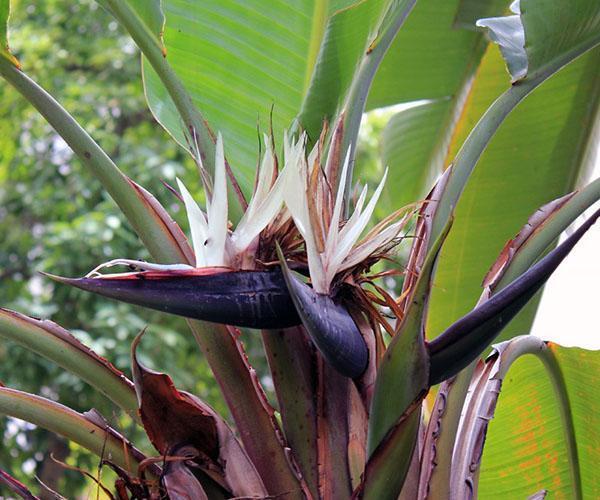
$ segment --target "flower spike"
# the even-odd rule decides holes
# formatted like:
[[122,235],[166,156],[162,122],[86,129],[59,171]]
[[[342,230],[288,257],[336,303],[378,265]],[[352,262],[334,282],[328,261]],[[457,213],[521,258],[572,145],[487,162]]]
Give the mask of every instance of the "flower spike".
[[[309,270],[313,288],[320,294],[329,294],[334,277],[366,259],[378,249],[384,247],[394,240],[405,224],[407,220],[389,224],[369,242],[356,244],[368,224],[382,192],[387,176],[387,169],[367,206],[363,209],[367,193],[366,185],[362,190],[353,213],[343,226],[341,221],[344,193],[349,167],[350,156],[348,150],[343,164],[334,205],[327,211],[324,206],[325,200],[331,200],[327,193],[331,188],[317,161],[309,172],[313,160],[319,156],[317,144],[306,160],[298,145],[303,146],[305,139],[303,135],[296,144],[287,144],[286,151],[291,155],[302,155],[296,162],[299,168],[288,174],[285,201],[295,223],[305,242]],[[328,230],[324,235],[322,224],[311,217],[311,207],[321,208],[320,214],[324,220],[329,213],[331,219],[323,221]],[[322,180],[317,183],[312,180],[318,177]],[[330,151],[330,156],[337,153]]]

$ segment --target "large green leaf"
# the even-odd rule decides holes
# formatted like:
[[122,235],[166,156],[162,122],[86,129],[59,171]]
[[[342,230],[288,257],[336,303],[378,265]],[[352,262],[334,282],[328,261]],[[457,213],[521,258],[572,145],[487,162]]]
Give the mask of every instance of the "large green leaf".
[[475,20],[481,17],[496,15],[501,15],[508,4],[508,0],[429,0],[419,2],[398,34],[382,63],[374,80],[367,105],[368,109],[421,99],[435,99],[454,96],[458,93],[469,73],[473,72],[485,46],[482,34],[473,30]]
[[[228,156],[243,188],[248,189],[252,184],[258,152],[256,129],[257,119],[263,129],[268,128],[271,107],[275,137],[281,137],[282,130],[290,127],[308,94],[312,96],[304,109],[310,137],[317,138],[322,118],[328,116],[342,100],[362,55],[377,36],[378,23],[391,1],[377,0],[352,4],[348,1],[324,2],[305,0],[271,2],[268,8],[260,1],[210,1],[201,3],[190,0],[164,0],[163,5],[166,21],[164,37],[168,61],[213,129],[223,132]],[[158,77],[148,64],[144,64],[145,87],[150,106],[163,125],[182,143],[181,120]],[[319,67],[318,76],[313,78],[314,67]]]
[[[435,278],[428,322],[428,332],[439,332],[474,306],[481,291],[481,280],[507,240],[513,236],[536,208],[570,190],[577,175],[597,110],[600,91],[600,75],[597,71],[600,55],[599,51],[593,51],[557,74],[535,91],[511,114],[487,147],[468,183],[456,208],[453,228],[441,253]],[[497,50],[491,47],[484,59],[455,135],[452,151],[460,144],[478,118],[505,86],[506,74]],[[527,332],[535,309],[529,307],[508,327],[511,334]]]
[[390,177],[384,198],[388,203],[385,209],[391,210],[419,199],[427,193],[433,181],[444,170],[447,148],[457,117],[467,97],[471,79],[479,64],[487,43],[483,33],[474,31],[476,19],[489,15],[501,14],[508,4],[506,0],[435,0],[418,3],[393,43],[376,76],[369,96],[368,107],[384,106],[404,101],[430,99],[434,101],[417,108],[401,111],[390,120],[381,138],[382,163],[390,168]]
[[[503,383],[494,419],[490,423],[482,458],[479,488],[480,498],[523,498],[543,489],[547,490],[550,498],[598,498],[600,494],[600,480],[597,469],[600,458],[600,412],[596,390],[598,386],[600,369],[600,353],[576,348],[566,348],[550,343],[542,360],[532,356],[520,357],[508,371]],[[577,491],[578,475],[581,483],[581,496]],[[574,442],[576,448],[569,451]]]
[[[559,14],[565,10],[565,3],[558,0],[525,0],[521,4],[517,2],[511,3],[511,9],[516,15],[478,20],[477,25],[489,28],[489,37],[499,45],[512,77],[513,85],[495,100],[478,122],[454,159],[452,173],[433,220],[432,234],[434,239],[440,234],[453,211],[476,165],[500,126],[519,104],[534,90],[564,67],[600,43],[600,30],[594,29],[600,22],[600,4],[595,0],[578,0],[573,12],[565,14],[571,34],[565,35],[564,21]],[[540,54],[544,54],[546,58],[542,61]],[[553,50],[545,50],[550,45]]]
[[403,110],[392,116],[381,134],[381,151],[382,163],[389,171],[385,200],[390,212],[422,198],[427,192],[441,169],[440,161],[444,159],[440,154],[445,142],[447,122],[453,106],[453,100],[441,99]]

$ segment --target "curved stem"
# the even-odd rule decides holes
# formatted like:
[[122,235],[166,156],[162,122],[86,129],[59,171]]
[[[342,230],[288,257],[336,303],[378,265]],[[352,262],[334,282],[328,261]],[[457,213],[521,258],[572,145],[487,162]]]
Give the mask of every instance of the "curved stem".
[[0,413],[27,421],[63,436],[77,443],[103,459],[108,459],[136,477],[137,466],[144,457],[140,452],[136,450],[123,438],[107,426],[101,426],[87,418],[86,416],[58,403],[41,397],[5,387],[0,387]]
[[0,308],[0,336],[21,345],[31,351],[35,352],[59,365],[82,379],[111,400],[138,422],[140,421],[137,411],[138,405],[133,385],[124,375],[102,358],[98,356],[79,342],[68,332],[52,322],[33,319],[15,312]]
[[206,121],[200,113],[180,80],[167,61],[163,49],[157,42],[157,35],[152,34],[139,18],[127,1],[119,0],[101,0],[101,3],[106,5],[117,20],[124,26],[158,75],[165,86],[183,121],[186,130],[190,137],[196,137],[204,165],[212,171],[214,167],[215,149],[215,143]]

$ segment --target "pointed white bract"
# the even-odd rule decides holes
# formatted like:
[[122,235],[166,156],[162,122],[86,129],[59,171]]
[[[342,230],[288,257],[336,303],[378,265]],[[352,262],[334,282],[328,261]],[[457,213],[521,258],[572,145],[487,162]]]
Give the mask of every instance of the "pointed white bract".
[[217,140],[214,182],[211,197],[207,196],[206,216],[196,203],[181,181],[177,179],[179,189],[183,198],[188,218],[196,260],[196,267],[221,266],[235,267],[245,260],[241,257],[253,244],[261,233],[278,215],[282,209],[286,170],[290,170],[286,165],[278,175],[276,159],[270,140],[265,136],[266,151],[262,160],[256,188],[245,213],[234,231],[228,231],[228,220],[227,176],[222,138],[219,132]]
[[[310,184],[311,173],[308,166],[318,167],[313,165],[317,154],[317,144],[306,161],[304,150],[305,136],[295,143],[289,142],[286,137],[285,153],[293,158],[298,167],[287,175],[287,185],[284,200],[293,218],[295,224],[305,241],[309,270],[313,288],[319,293],[325,294],[329,293],[332,281],[337,274],[352,267],[366,259],[377,250],[395,239],[404,225],[403,221],[389,225],[378,234],[368,241],[357,245],[359,239],[369,222],[382,191],[387,175],[387,170],[367,206],[363,209],[367,192],[365,185],[357,201],[354,213],[340,229],[342,214],[344,191],[348,174],[350,157],[348,152],[344,161],[330,220],[323,223],[328,229],[324,238],[323,248],[320,252],[318,244],[320,228],[311,219],[309,205],[312,204],[322,210],[322,201],[326,197],[318,191],[330,189],[325,178],[315,189]],[[325,218],[326,210],[318,213]]]
[[326,293],[326,291],[321,291],[329,288],[325,280],[325,270],[321,256],[318,251],[314,231],[311,223],[308,205],[309,187],[308,182],[309,178],[307,161],[304,149],[306,137],[304,133],[296,143],[289,142],[286,135],[285,140],[286,164],[293,164],[297,166],[288,172],[284,198],[286,204],[297,228],[305,242],[308,264],[313,288],[320,293]]
[[265,135],[266,152],[263,158],[258,176],[258,180],[255,191],[242,218],[231,236],[234,253],[240,253],[250,246],[263,229],[272,222],[279,213],[283,203],[283,195],[285,184],[285,177],[290,168],[284,167],[273,184],[272,180],[275,176],[277,167],[275,154],[272,148],[269,138]]

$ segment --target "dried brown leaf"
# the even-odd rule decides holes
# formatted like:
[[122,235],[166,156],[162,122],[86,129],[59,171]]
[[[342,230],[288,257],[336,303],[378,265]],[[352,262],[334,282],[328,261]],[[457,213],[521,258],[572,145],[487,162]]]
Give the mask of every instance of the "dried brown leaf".
[[171,378],[166,374],[149,370],[139,363],[136,353],[136,349],[141,339],[141,333],[132,344],[133,370],[141,417],[151,442],[162,455],[169,455],[183,446],[190,446],[197,450],[199,455],[194,461],[203,472],[236,496],[258,496],[267,494],[262,481],[251,461],[229,427],[215,411],[194,395],[176,389]]

